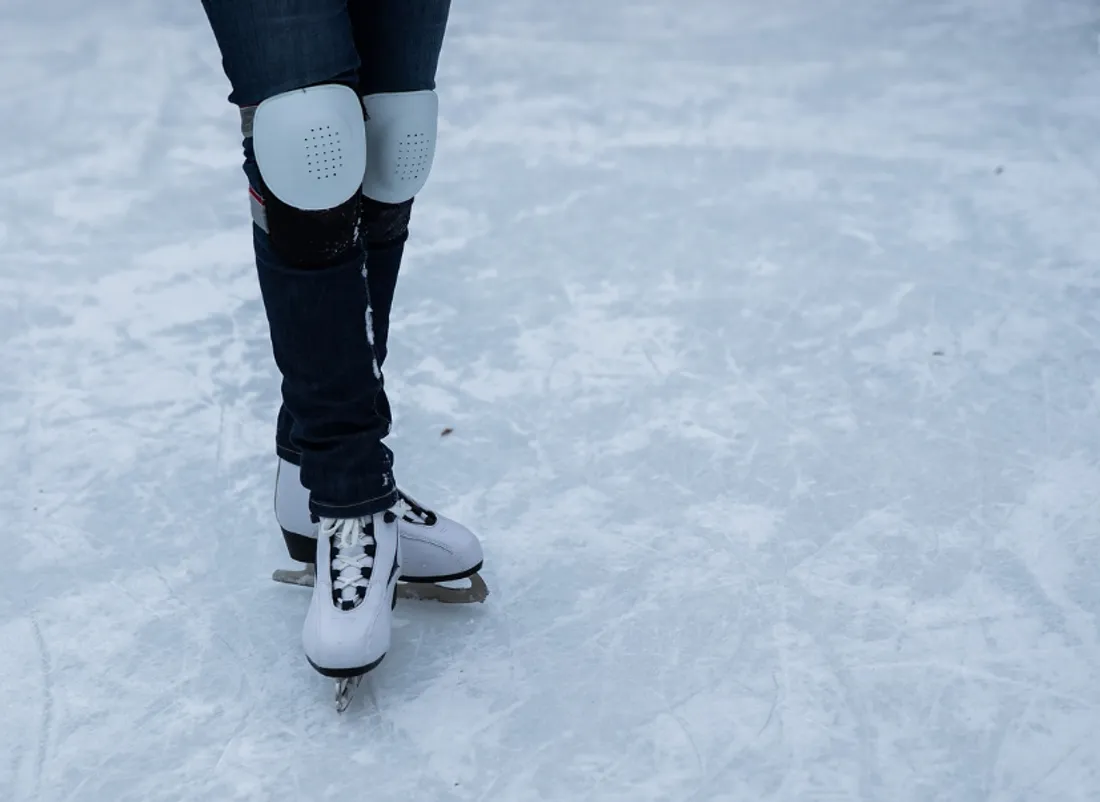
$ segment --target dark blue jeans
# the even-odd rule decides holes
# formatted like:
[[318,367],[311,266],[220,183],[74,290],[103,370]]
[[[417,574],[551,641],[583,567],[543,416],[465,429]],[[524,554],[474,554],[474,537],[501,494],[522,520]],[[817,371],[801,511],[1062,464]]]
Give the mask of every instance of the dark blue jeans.
[[[361,225],[364,235],[355,247],[313,270],[287,265],[273,248],[265,230],[253,226],[257,270],[276,362],[282,375],[282,404],[277,421],[276,448],[279,455],[301,467],[302,482],[310,491],[312,513],[333,517],[355,517],[385,510],[397,500],[392,453],[383,443],[392,421],[380,368],[386,356],[390,313],[407,230],[404,226],[381,232]],[[451,0],[202,0],[232,88],[229,101],[242,109],[242,119],[250,121],[248,111],[272,95],[321,83],[343,83],[363,94],[433,89]],[[244,167],[251,189],[258,194],[262,186],[252,150],[249,123],[244,126]],[[365,199],[364,217],[379,212],[378,204]]]

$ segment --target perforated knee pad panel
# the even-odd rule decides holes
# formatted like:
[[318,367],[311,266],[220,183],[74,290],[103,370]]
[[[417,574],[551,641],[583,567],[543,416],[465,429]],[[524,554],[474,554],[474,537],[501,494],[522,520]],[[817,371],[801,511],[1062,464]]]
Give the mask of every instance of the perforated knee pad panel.
[[257,165],[269,191],[284,203],[297,209],[319,211],[337,207],[354,195],[366,165],[365,127],[362,108],[355,92],[344,85],[326,84],[280,94],[266,100],[257,107],[253,121],[253,143]]
[[360,184],[366,161],[366,142],[362,107],[355,91],[343,85],[327,84],[284,93],[265,100],[256,109],[252,124],[253,146],[260,176],[267,230],[275,250],[294,267],[322,267],[341,259],[355,246],[360,213]]
[[412,198],[424,187],[434,160],[438,121],[438,98],[434,91],[425,90],[416,92],[382,93],[365,96],[362,101],[366,114],[367,163],[361,190],[366,197],[388,204],[399,204]]

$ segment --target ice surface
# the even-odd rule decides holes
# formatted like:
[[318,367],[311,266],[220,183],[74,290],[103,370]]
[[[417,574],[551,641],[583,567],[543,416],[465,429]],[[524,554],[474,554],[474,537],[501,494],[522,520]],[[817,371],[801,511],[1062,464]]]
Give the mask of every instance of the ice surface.
[[287,561],[271,512],[276,377],[250,258],[248,205],[227,86],[199,2],[4,0],[0,7],[0,501],[5,523],[0,617],[0,801],[342,800],[714,802],[749,800],[1100,800],[1100,109],[1099,10],[1092,0],[485,0],[457,1],[440,75],[443,111],[437,169],[418,203],[398,305],[388,378],[400,418],[393,441],[406,487],[484,534],[491,597],[476,608],[402,603],[392,653],[342,718],[332,711],[332,687],[302,659],[298,634],[308,595],[269,579]]

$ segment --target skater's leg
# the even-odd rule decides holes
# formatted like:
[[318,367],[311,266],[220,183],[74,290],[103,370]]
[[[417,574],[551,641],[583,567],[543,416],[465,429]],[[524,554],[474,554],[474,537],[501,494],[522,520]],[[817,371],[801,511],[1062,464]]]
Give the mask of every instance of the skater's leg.
[[224,69],[231,86],[229,101],[240,108],[254,107],[267,98],[291,90],[326,82],[357,84],[359,64],[346,0],[201,0],[220,50]]
[[[408,228],[413,198],[428,176],[435,143],[435,77],[449,12],[449,0],[349,0],[349,11],[361,64],[359,88],[371,119],[366,130],[371,155],[364,187],[364,239],[376,351],[381,362],[387,353],[390,312]],[[403,511],[398,523],[402,546],[402,580],[423,583],[473,576],[470,591],[453,593],[447,600],[483,601],[486,591],[476,574],[482,564],[482,549],[477,536],[456,522],[429,510],[402,493]],[[305,512],[305,488],[298,482],[297,456],[288,444],[294,420],[285,411],[281,416],[280,462],[274,505],[291,557],[301,562],[311,562],[316,529]],[[411,152],[401,153],[396,144],[412,141]],[[402,173],[407,180],[386,180],[395,172]],[[410,157],[419,170],[409,171]],[[432,595],[431,587],[418,595]],[[386,168],[372,173],[371,166]]]
[[386,92],[409,92],[436,89],[436,75],[449,17],[450,0],[348,0],[348,10],[352,23],[354,39],[361,63],[359,88],[364,95]]
[[[413,198],[430,171],[435,144],[435,97],[424,97],[436,89],[436,74],[449,16],[450,0],[349,0],[349,9],[355,41],[361,62],[359,90],[370,109],[372,98],[402,95],[403,107],[391,106],[393,116],[385,130],[393,135],[397,126],[402,136],[412,135],[415,147],[403,154],[405,165],[410,157],[418,158],[419,176],[403,187],[373,185],[369,175],[364,187],[364,240],[367,251],[368,282],[372,299],[373,331],[379,361],[387,356],[390,315],[408,231]],[[371,153],[386,153],[383,129],[368,126],[368,138],[379,144]]]
[[[347,0],[347,10],[360,65],[358,89],[361,95],[434,91],[436,72],[449,14],[450,0]],[[368,187],[364,197],[362,237],[367,256],[367,280],[371,305],[371,325],[376,357],[381,369],[388,354],[388,338],[392,306],[408,230],[413,197],[386,202],[370,197]],[[280,410],[276,441],[278,456],[294,466],[300,465],[300,453],[293,443],[295,420],[285,407]],[[387,396],[382,392],[378,397],[377,410],[388,428],[393,423]]]
[[[257,225],[253,228],[256,262],[276,361],[283,376],[284,413],[280,415],[280,430],[300,461],[302,482],[311,490],[310,508],[319,516],[352,517],[379,512],[396,502],[390,451],[381,443],[389,428],[384,391],[368,328],[368,294],[362,278],[364,261],[361,242],[355,241],[361,218],[360,194],[344,186],[362,181],[353,175],[365,152],[361,110],[356,95],[359,62],[345,0],[204,0],[204,6],[219,45],[232,89],[230,100],[242,108],[245,160]],[[312,140],[301,151],[302,121],[308,118],[329,132],[315,155]],[[317,166],[325,170],[320,179],[307,171]],[[338,146],[332,136],[344,136]]]
[[253,205],[256,265],[275,358],[283,377],[281,426],[289,425],[289,443],[300,456],[301,480],[310,493],[308,507],[320,518],[314,558],[320,570],[302,631],[306,656],[316,669],[345,683],[378,665],[390,646],[392,606],[401,565],[396,515],[388,509],[399,499],[391,474],[392,457],[381,441],[388,432],[381,375],[371,340],[364,254],[359,235],[362,219],[361,187],[366,166],[365,121],[357,83],[358,60],[345,0],[203,0],[233,89],[231,100],[241,107],[246,171]]

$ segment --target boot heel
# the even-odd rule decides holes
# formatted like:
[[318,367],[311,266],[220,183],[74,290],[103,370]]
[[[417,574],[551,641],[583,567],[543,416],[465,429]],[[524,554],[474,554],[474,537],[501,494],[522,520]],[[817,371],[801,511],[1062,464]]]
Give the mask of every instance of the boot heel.
[[316,538],[311,537],[292,532],[282,527],[282,532],[289,555],[293,560],[303,563],[314,563],[316,559]]

